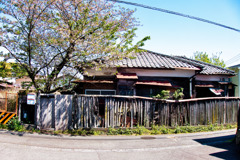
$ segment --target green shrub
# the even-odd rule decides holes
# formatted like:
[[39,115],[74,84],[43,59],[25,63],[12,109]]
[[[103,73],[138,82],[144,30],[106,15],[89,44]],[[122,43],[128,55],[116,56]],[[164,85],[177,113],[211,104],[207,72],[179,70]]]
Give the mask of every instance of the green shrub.
[[181,89],[177,89],[173,94],[173,99],[178,100],[183,99],[184,95],[183,92],[183,88],[179,88]]
[[7,124],[7,129],[12,130],[19,131],[23,131],[24,129],[23,125],[21,123],[18,119],[18,117],[13,117],[12,120],[11,118]]
[[159,126],[153,125],[152,124],[151,130],[151,134],[157,135],[162,133],[160,132],[162,131],[158,130],[160,129]]
[[104,135],[104,131],[102,131],[94,130],[92,135],[96,135],[94,136],[100,135]]
[[87,131],[84,129],[80,130],[79,129],[77,133],[79,134],[77,135],[86,136],[87,135]]
[[0,123],[0,129],[7,129],[7,125],[3,124]]
[[170,132],[168,128],[164,126],[161,126],[160,128],[161,134],[169,134]]
[[134,134],[139,135],[145,135],[150,133],[150,131],[144,127],[142,126],[137,125],[137,126],[134,130]]
[[170,91],[168,90],[162,90],[160,93],[155,96],[153,96],[154,98],[161,99],[169,99],[170,95]]
[[107,135],[117,135],[117,130],[111,127],[109,127],[107,133]]
[[181,127],[177,126],[174,131],[174,133],[178,134],[179,133],[184,133],[184,131]]

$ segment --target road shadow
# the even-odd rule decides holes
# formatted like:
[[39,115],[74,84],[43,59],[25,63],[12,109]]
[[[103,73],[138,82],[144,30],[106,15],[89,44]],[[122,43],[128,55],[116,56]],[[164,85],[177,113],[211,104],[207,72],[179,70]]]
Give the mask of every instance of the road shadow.
[[22,136],[27,132],[21,132],[9,130],[5,130],[1,129],[0,130],[1,133],[0,134],[7,134],[12,135]]
[[239,160],[240,158],[240,152],[238,150],[237,146],[235,144],[234,137],[235,139],[235,134],[232,135],[224,136],[215,137],[211,138],[198,139],[194,139],[194,140],[203,145],[206,145],[218,148],[224,149],[227,151],[218,152],[210,154],[210,156],[216,157],[221,159],[230,160]]

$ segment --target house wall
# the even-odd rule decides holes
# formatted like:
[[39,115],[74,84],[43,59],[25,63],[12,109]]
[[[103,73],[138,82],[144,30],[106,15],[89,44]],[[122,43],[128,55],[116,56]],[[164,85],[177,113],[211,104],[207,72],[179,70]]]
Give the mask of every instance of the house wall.
[[98,83],[100,84],[95,83],[91,84],[92,83],[87,83],[83,85],[83,89],[85,90],[86,89],[111,89],[111,90],[115,89],[116,85],[112,83],[108,84],[109,83],[104,84],[106,83]]
[[[169,90],[173,93],[176,89],[181,87],[184,88],[184,92],[185,98],[189,98],[190,96],[190,86],[189,88],[190,83],[189,78],[195,75],[195,70],[186,70],[180,69],[170,70],[148,69],[144,69],[122,68],[118,68],[118,72],[121,73],[136,73],[138,77],[138,80],[143,81],[147,80],[148,81],[169,81],[172,85],[172,87],[161,86],[147,85],[139,85],[135,86],[132,84],[134,84],[136,80],[119,80],[116,85],[114,84],[91,84],[91,83],[83,85],[81,93],[83,94],[85,93],[85,89],[103,89],[116,90],[117,94],[124,95],[121,90],[125,88],[121,88],[118,86],[127,86],[125,87],[126,93],[128,89],[131,94],[126,94],[129,95],[136,95],[145,96],[156,95],[156,93],[158,93],[162,90]],[[96,79],[107,80],[111,77],[105,77],[104,74],[110,70],[98,72],[90,70],[88,70],[89,76],[85,77],[85,79],[91,79],[91,74],[97,74],[92,78]],[[113,72],[117,73],[113,69],[112,74]],[[101,78],[104,77],[106,78]]]
[[81,94],[85,94],[85,90],[87,89],[91,89],[106,90],[116,90],[116,84],[114,83],[81,83],[83,84],[79,84],[74,90],[77,92],[75,93]]
[[140,69],[122,68],[117,70],[119,71],[117,72],[130,73],[136,73],[138,77],[139,76],[143,76],[156,77],[193,77],[191,76],[195,75],[195,70],[185,70],[181,69],[169,70],[150,69]]
[[235,96],[238,97],[240,96],[240,86],[239,88],[240,80],[240,70],[238,69],[237,71],[237,75],[232,77],[231,78],[232,83],[236,84],[238,86],[235,86]]
[[[98,71],[88,70],[88,72],[92,74],[92,79],[100,79],[97,77],[104,77],[106,78],[101,78],[101,80],[110,78],[114,77],[115,78],[114,74],[119,73],[135,73],[138,77],[138,81],[145,81],[143,80],[152,81],[167,81],[171,83],[172,87],[148,85],[147,86],[141,85],[135,85],[137,86],[131,85],[136,80],[126,80],[126,82],[122,83],[123,80],[119,80],[115,85],[91,84],[85,85],[82,89],[109,89],[116,90],[118,94],[125,95],[120,91],[124,90],[130,90],[128,91],[132,93],[126,95],[133,95],[146,96],[155,95],[155,92],[158,92],[162,90],[169,90],[173,91],[180,87],[184,88],[184,98],[192,98],[196,96],[196,90],[194,86],[194,83],[190,84],[191,77],[195,77],[195,81],[213,81],[211,82],[228,81],[229,76],[225,75],[196,75],[196,70],[184,69],[167,69],[169,70],[163,69],[149,69],[127,68],[117,68],[117,72],[114,67],[113,71],[108,69],[106,70]],[[127,86],[127,87],[119,89],[119,86]],[[106,77],[108,75],[111,77]],[[227,88],[223,88],[224,90]],[[227,93],[224,95],[228,95]]]
[[222,77],[223,79],[224,77],[225,81],[228,81],[229,76],[225,75],[196,75],[196,78],[195,79],[199,81],[222,81]]

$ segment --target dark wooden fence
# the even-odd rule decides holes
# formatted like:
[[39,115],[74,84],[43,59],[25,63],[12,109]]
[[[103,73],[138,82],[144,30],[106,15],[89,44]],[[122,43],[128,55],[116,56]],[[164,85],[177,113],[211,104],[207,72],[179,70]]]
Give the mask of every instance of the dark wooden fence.
[[71,95],[51,95],[53,96],[40,95],[37,106],[37,119],[36,121],[38,125],[43,128],[51,127],[56,129],[79,128],[96,128],[101,127],[105,128],[112,127],[133,127],[138,124],[141,126],[150,127],[152,124],[157,125],[174,126],[178,125],[180,126],[189,124],[190,125],[205,125],[210,123],[214,124],[216,123],[220,124],[233,123],[237,123],[237,114],[239,106],[239,98],[235,97],[222,97],[191,99],[175,101],[171,100],[159,100],[150,98],[133,96],[109,96]]

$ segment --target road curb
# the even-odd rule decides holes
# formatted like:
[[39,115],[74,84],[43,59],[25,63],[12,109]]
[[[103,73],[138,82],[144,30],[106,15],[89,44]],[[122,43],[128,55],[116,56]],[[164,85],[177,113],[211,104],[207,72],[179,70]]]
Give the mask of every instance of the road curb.
[[89,140],[133,140],[144,139],[148,140],[161,139],[176,138],[180,138],[195,137],[207,135],[216,135],[225,133],[226,134],[234,134],[236,133],[236,129],[223,130],[219,131],[204,132],[192,133],[173,134],[151,135],[131,135],[133,136],[125,135],[114,135],[94,136],[95,135],[87,136],[81,136],[61,135],[55,135],[47,134],[35,133],[23,132],[11,131],[3,129],[0,129],[0,134],[5,134],[19,136],[30,137],[43,138],[62,139],[70,139]]

